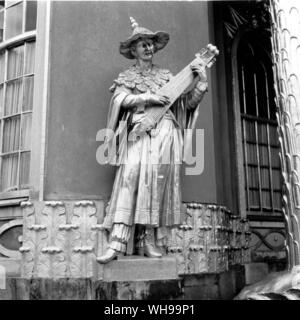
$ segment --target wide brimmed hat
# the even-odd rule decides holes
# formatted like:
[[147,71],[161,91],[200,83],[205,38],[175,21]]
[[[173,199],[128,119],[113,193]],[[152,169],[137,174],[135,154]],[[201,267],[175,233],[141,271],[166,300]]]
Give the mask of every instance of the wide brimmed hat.
[[157,51],[163,49],[167,44],[169,40],[169,34],[163,31],[159,31],[155,32],[155,33],[145,28],[139,26],[137,22],[136,22],[134,18],[130,17],[131,25],[131,26],[133,30],[132,35],[125,41],[120,43],[120,53],[129,59],[133,59],[136,58],[132,55],[131,50],[131,44],[135,41],[140,38],[148,38],[152,39],[155,43],[156,52]]

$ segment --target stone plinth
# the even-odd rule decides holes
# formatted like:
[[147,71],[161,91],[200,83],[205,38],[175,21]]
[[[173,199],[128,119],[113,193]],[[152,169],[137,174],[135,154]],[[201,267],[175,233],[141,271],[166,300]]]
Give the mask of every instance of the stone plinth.
[[135,256],[126,257],[111,261],[103,266],[103,270],[99,275],[99,280],[108,281],[138,281],[159,280],[163,280],[178,279],[176,259],[168,257],[156,258],[147,258]]
[[244,266],[234,266],[228,271],[220,273],[216,273],[193,275],[184,275],[177,279],[144,281],[106,281],[96,280],[92,278],[63,278],[59,279],[39,278],[32,279],[16,278],[7,277],[5,289],[0,290],[0,300],[183,300],[207,300],[214,299],[231,300],[244,286]]

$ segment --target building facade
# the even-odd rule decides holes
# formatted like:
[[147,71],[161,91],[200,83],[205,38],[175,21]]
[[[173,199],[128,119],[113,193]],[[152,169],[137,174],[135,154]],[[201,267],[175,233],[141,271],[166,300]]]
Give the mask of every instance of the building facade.
[[[110,96],[109,88],[118,74],[131,64],[118,53],[118,43],[130,34],[129,16],[133,16],[140,24],[152,30],[161,29],[170,33],[171,39],[167,47],[157,55],[155,63],[176,74],[192,60],[196,52],[209,43],[215,44],[221,52],[217,62],[209,72],[209,91],[201,103],[199,116],[196,127],[204,130],[204,146],[201,151],[204,158],[204,168],[201,174],[193,176],[183,174],[183,200],[188,208],[189,216],[181,229],[175,232],[170,240],[167,258],[175,258],[180,276],[223,273],[229,280],[229,272],[240,265],[251,274],[257,265],[264,272],[283,270],[287,266],[286,231],[282,201],[283,194],[282,167],[279,156],[280,144],[276,114],[278,110],[272,51],[272,19],[268,2],[258,1],[140,2],[0,1],[0,261],[9,275],[27,278],[92,278],[121,281],[108,267],[97,266],[94,259],[105,249],[106,237],[100,226],[109,200],[115,171],[114,167],[99,164],[96,159],[97,149],[101,143],[96,138],[98,130],[105,128]],[[234,279],[238,278],[245,271],[234,272]]]

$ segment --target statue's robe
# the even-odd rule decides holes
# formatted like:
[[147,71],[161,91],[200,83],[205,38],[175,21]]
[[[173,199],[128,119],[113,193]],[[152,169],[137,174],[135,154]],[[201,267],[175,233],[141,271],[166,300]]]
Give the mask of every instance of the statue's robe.
[[123,108],[122,103],[128,94],[139,94],[147,92],[154,93],[172,78],[170,71],[153,66],[152,70],[148,72],[140,70],[137,66],[133,66],[127,70],[121,73],[110,89],[113,93],[109,110],[107,128],[113,130],[114,134],[105,142],[109,150],[114,150],[113,144],[117,144],[116,153],[112,153],[108,163],[118,166],[108,209],[103,225],[107,229],[111,229],[114,223],[122,223],[129,226],[139,224],[158,228],[158,238],[163,238],[166,234],[166,229],[172,227],[180,225],[183,220],[185,212],[182,205],[181,194],[180,169],[183,157],[183,140],[186,144],[192,143],[184,137],[185,129],[193,129],[198,115],[199,106],[193,109],[187,109],[188,94],[181,97],[176,101],[164,117],[157,124],[155,133],[150,134],[146,133],[137,141],[128,141],[128,137],[125,133],[145,116],[143,108]]

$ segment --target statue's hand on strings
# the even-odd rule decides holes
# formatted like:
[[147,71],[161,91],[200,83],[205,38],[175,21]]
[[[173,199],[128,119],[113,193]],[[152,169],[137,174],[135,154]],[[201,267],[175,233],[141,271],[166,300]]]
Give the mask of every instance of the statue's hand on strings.
[[206,70],[204,64],[203,65],[201,61],[196,63],[192,63],[190,66],[192,71],[195,73],[199,76],[199,81],[197,81],[194,88],[190,93],[188,101],[188,104],[189,108],[194,109],[201,101],[205,92],[207,92],[208,85],[207,82],[207,77]]
[[204,66],[203,62],[199,61],[201,62],[193,63],[190,66],[193,72],[196,73],[199,77],[199,81],[202,82],[207,82],[207,75],[205,66]]
[[170,103],[170,98],[168,96],[155,94],[151,94],[145,93],[147,94],[143,94],[145,100],[144,100],[146,104],[154,105],[163,106],[169,103]]
[[141,105],[146,105],[146,104],[158,106],[163,106],[171,102],[170,101],[169,97],[162,95],[153,94],[147,93],[143,93],[145,94],[136,94],[138,95],[132,94],[128,95],[124,100],[122,104],[123,107],[126,108],[138,107]]
[[207,76],[206,69],[203,63],[203,62],[199,61],[201,62],[193,63],[190,66],[193,72],[197,74],[199,76],[199,80],[196,84],[195,88],[199,90],[201,92],[206,92],[207,90],[208,85],[207,80]]

